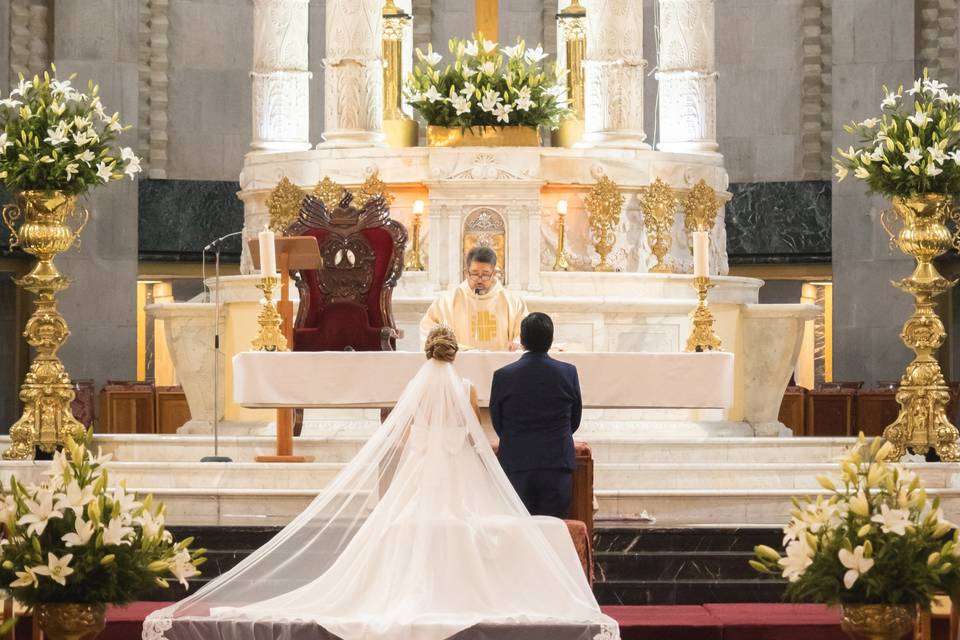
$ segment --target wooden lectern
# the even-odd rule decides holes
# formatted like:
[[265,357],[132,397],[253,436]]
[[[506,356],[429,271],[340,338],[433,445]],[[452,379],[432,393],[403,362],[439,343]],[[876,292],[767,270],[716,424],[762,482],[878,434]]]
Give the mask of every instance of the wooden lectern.
[[[293,347],[293,306],[289,296],[290,270],[318,270],[321,263],[321,257],[316,239],[308,236],[276,237],[275,243],[277,259],[277,268],[281,277],[280,298],[276,306],[282,320],[281,330],[289,347]],[[293,438],[294,408],[281,408],[276,410],[277,448],[277,455],[264,455],[255,457],[257,462],[312,462],[314,457],[293,455]],[[248,245],[254,267],[260,269],[259,243],[255,236],[249,240]]]

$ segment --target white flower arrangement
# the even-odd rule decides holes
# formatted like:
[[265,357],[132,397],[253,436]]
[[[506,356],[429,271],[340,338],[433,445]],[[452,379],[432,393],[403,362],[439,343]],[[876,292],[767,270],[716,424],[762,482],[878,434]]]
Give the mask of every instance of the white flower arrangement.
[[455,59],[441,71],[439,66],[444,57],[429,47],[427,53],[416,51],[419,62],[405,82],[405,98],[429,125],[457,128],[518,126],[557,128],[570,113],[566,105],[565,73],[554,67],[547,72],[541,64],[548,56],[539,45],[534,49],[528,49],[521,38],[514,46],[501,48],[497,43],[478,36],[471,40],[451,39],[448,46]]
[[190,551],[191,538],[176,543],[164,526],[164,505],[154,505],[151,495],[140,501],[122,485],[109,486],[107,465],[111,455],[93,455],[85,445],[68,441],[66,450],[55,453],[51,465],[43,474],[49,478],[39,485],[25,485],[12,478],[9,491],[0,493],[0,519],[5,523],[7,539],[0,540],[0,579],[20,602],[31,606],[52,602],[125,604],[135,600],[144,591],[154,586],[169,587],[165,576],[171,576],[187,587],[189,578],[200,574],[198,566],[204,562],[203,549]]
[[904,198],[925,193],[953,194],[960,190],[960,95],[949,92],[946,84],[929,78],[926,69],[918,80],[906,92],[901,85],[894,93],[885,86],[880,115],[844,125],[845,131],[858,136],[858,143],[846,149],[837,148],[838,157],[833,159],[838,179],[842,181],[850,173],[867,183],[870,191],[890,197]]
[[28,80],[21,75],[18,84],[6,98],[0,99],[0,178],[9,190],[61,191],[69,195],[83,194],[93,186],[126,177],[132,179],[141,171],[140,160],[129,147],[117,148],[114,143],[119,134],[130,127],[120,124],[118,112],[108,116],[100,99],[98,86],[89,82],[89,93],[80,92],[71,85],[74,75],[65,80],[60,80],[46,72],[42,75]]
[[840,478],[820,476],[817,481],[832,495],[795,500],[791,519],[784,529],[785,556],[765,545],[755,547],[756,559],[749,562],[759,572],[781,576],[788,580],[786,595],[790,601],[836,604],[870,604],[915,605],[928,609],[935,592],[952,589],[957,580],[959,559],[957,526],[945,519],[937,498],[928,503],[925,490],[916,474],[900,464],[887,461],[893,447],[878,438],[867,444],[861,433],[859,441],[840,460]]

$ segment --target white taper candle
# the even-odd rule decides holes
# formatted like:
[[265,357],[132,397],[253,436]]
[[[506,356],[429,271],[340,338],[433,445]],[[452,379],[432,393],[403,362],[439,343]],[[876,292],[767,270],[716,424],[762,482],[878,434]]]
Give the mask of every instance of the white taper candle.
[[709,277],[709,237],[708,232],[704,231],[692,231],[693,243],[694,265],[694,277]]
[[260,269],[262,277],[277,277],[276,265],[275,244],[275,235],[273,231],[266,229],[258,233],[260,257]]

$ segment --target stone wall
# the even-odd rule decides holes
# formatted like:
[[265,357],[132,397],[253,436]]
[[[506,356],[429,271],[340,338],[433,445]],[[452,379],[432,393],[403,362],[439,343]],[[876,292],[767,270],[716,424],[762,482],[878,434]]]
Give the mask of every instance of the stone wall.
[[[898,338],[900,327],[911,311],[910,297],[891,287],[890,281],[910,274],[910,261],[892,248],[876,217],[887,204],[883,199],[865,196],[862,182],[848,179],[833,185],[832,212],[833,247],[834,377],[838,380],[865,380],[898,379],[911,355]],[[916,13],[913,3],[900,0],[841,0],[833,3],[833,140],[836,145],[851,143],[850,137],[842,129],[842,124],[851,119],[861,120],[877,111],[883,85],[910,85],[917,71]]]
[[[62,255],[56,262],[63,273],[73,279],[73,285],[59,296],[61,311],[68,320],[72,334],[60,353],[73,379],[92,378],[99,387],[108,378],[133,378],[136,367],[137,183],[125,180],[93,190],[84,203],[91,211],[91,219],[83,234],[81,247]],[[129,0],[55,0],[54,51],[58,71],[65,75],[76,71],[78,85],[85,86],[89,78],[99,83],[104,103],[109,111],[120,111],[125,122],[136,126],[138,114],[138,37],[139,5]],[[136,136],[128,132],[127,143],[136,144]]]

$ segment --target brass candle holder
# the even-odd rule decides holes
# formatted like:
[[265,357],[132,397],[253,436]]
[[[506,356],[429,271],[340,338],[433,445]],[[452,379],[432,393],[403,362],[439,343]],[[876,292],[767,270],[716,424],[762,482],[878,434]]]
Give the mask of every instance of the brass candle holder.
[[557,210],[558,217],[557,224],[557,232],[558,236],[557,243],[555,264],[553,266],[553,271],[570,271],[569,264],[565,256],[565,235],[566,201],[562,201],[558,203]]
[[425,269],[422,260],[421,236],[422,222],[422,203],[418,200],[414,205],[412,225],[411,251],[407,256],[405,262],[404,269],[408,271],[424,271]]
[[722,351],[721,341],[715,332],[715,319],[706,301],[708,290],[715,286],[706,275],[693,278],[693,285],[697,291],[698,303],[693,313],[691,333],[687,341],[686,352]]
[[382,57],[384,62],[383,77],[383,114],[382,127],[389,146],[396,148],[418,146],[419,126],[416,121],[406,116],[402,109],[402,44],[404,35],[412,20],[412,16],[396,6],[394,0],[387,0],[382,11]]
[[261,306],[258,318],[259,329],[257,337],[251,343],[252,349],[256,351],[279,352],[289,351],[287,341],[282,331],[282,318],[273,301],[273,291],[280,283],[280,278],[273,276],[266,276],[255,286],[264,292],[264,301]]
[[567,87],[568,105],[573,115],[561,123],[560,128],[553,134],[554,146],[572,147],[582,139],[584,130],[585,97],[585,82],[583,62],[586,56],[587,38],[587,26],[586,9],[580,5],[579,0],[571,0],[570,4],[556,15],[565,46],[567,75]]

